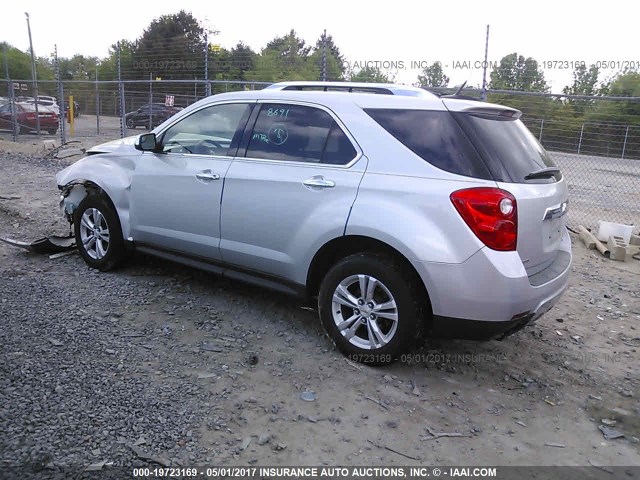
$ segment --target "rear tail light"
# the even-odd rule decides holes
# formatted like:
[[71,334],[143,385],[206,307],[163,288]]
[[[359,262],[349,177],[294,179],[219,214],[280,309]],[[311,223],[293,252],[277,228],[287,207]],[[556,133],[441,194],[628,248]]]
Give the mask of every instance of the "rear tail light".
[[486,187],[479,187],[455,191],[451,194],[450,198],[455,208],[472,231],[486,246],[494,250],[503,251],[515,251],[517,244],[517,205],[515,197],[507,191],[496,188]]

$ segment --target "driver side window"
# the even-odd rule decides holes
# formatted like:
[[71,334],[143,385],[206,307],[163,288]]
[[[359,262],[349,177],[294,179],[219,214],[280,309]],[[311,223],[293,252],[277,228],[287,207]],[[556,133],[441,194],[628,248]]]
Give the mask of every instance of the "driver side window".
[[169,128],[164,134],[162,140],[162,152],[169,153],[227,156],[238,128],[243,127],[249,112],[249,104],[233,103],[232,104],[216,105],[201,109],[184,118]]

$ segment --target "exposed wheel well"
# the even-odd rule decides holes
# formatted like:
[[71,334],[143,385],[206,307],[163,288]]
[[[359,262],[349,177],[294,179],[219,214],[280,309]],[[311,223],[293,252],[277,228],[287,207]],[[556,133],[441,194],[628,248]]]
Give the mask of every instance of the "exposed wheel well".
[[395,259],[398,263],[402,264],[405,270],[413,277],[417,289],[425,300],[424,304],[425,320],[428,328],[432,317],[431,304],[427,290],[418,273],[410,262],[397,250],[384,242],[368,237],[353,235],[336,238],[324,245],[315,255],[310,266],[307,278],[307,298],[317,297],[322,280],[330,268],[339,260],[353,254],[369,252],[383,253]]
[[[88,180],[76,180],[66,185],[63,189],[64,192],[68,192],[64,195],[66,195],[77,186],[84,187],[85,194],[78,198],[78,203],[74,206],[76,207],[83,198],[90,194],[100,194],[104,195],[112,209],[117,212],[114,204],[112,200],[109,196],[100,186],[95,183]],[[73,223],[73,212],[67,212],[67,217],[70,223]]]

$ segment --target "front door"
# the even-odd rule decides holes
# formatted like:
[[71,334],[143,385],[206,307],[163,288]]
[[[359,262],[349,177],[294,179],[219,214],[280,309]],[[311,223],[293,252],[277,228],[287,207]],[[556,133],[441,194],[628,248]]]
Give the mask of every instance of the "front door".
[[250,105],[245,103],[227,103],[204,107],[181,119],[158,135],[159,147],[157,152],[145,152],[137,161],[131,184],[131,230],[134,242],[170,251],[184,253],[206,259],[219,259],[220,219],[220,205],[225,175],[233,158],[238,141],[251,110]]

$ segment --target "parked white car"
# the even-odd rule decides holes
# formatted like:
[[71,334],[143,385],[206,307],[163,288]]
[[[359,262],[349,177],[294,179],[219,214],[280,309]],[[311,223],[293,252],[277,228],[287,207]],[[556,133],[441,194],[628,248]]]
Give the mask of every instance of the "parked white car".
[[[60,114],[60,108],[57,102],[56,97],[50,96],[46,96],[38,95],[38,106],[43,106],[54,112],[58,117]],[[35,101],[32,97],[29,101],[31,103],[35,103]]]

